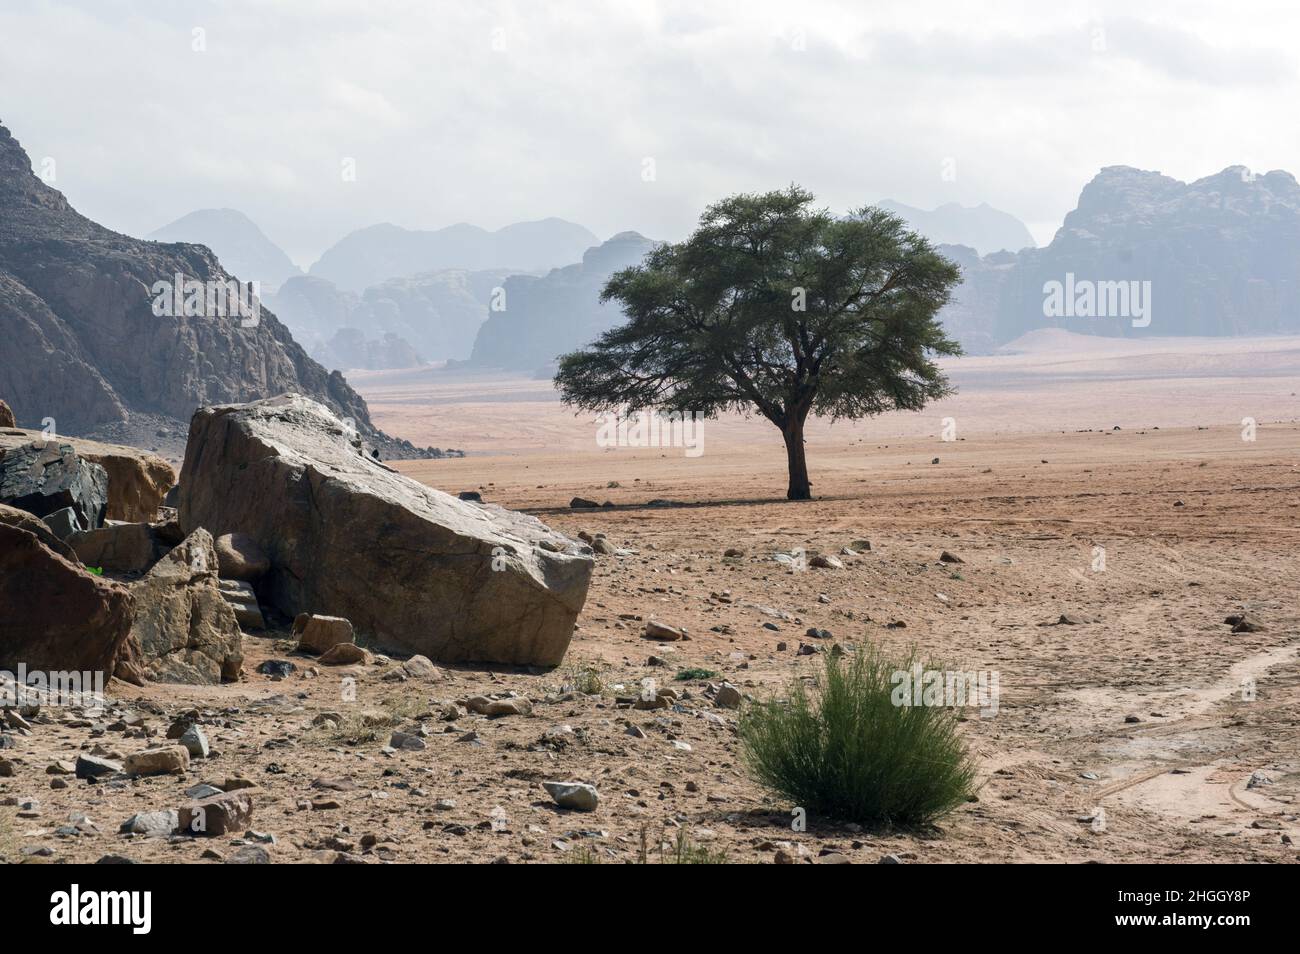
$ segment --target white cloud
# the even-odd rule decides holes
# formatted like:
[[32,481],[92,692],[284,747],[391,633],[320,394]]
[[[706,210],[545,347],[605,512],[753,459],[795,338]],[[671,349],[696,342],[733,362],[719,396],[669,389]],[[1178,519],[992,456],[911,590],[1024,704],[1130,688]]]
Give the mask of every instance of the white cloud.
[[[1146,3],[1140,13],[1128,2],[1046,4],[1017,0],[989,9],[959,2],[650,2],[288,2],[51,2],[0,6],[0,88],[12,93],[0,116],[34,157],[57,157],[60,187],[81,210],[115,228],[141,235],[199,206],[240,208],[303,262],[351,229],[383,220],[420,228],[470,221],[489,227],[553,214],[581,222],[603,236],[629,228],[668,239],[686,233],[705,204],[729,192],[803,183],[837,210],[888,196],[916,206],[986,201],[1023,218],[1046,241],[1100,166],[1129,163],[1190,180],[1232,164],[1300,170],[1300,132],[1292,121],[1298,82],[1292,52],[1300,11],[1281,3]],[[340,163],[355,158],[357,181],[342,181]],[[640,177],[645,157],[656,160],[656,182]],[[206,51],[194,51],[194,28],[205,30]],[[941,175],[949,159],[957,177]]]

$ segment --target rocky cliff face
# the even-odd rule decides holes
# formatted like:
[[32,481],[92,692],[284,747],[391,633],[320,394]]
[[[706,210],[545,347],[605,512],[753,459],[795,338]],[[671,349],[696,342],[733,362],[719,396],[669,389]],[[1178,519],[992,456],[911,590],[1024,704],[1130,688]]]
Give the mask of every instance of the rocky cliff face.
[[252,220],[241,212],[231,209],[201,209],[190,213],[148,235],[148,240],[167,243],[183,242],[201,244],[213,250],[226,270],[231,274],[245,281],[259,281],[264,296],[290,278],[302,273],[282,249],[270,240]]
[[656,243],[635,232],[624,232],[585,252],[580,263],[553,270],[544,276],[513,276],[505,281],[502,310],[489,310],[488,317],[479,330],[470,360],[474,365],[534,371],[552,364],[559,356],[589,344],[603,332],[626,320],[617,304],[601,304],[599,300],[602,288],[612,273],[639,263]]
[[378,443],[393,444],[373,428],[365,403],[337,372],[332,374],[311,358],[265,306],[252,324],[243,316],[218,317],[210,294],[196,295],[196,314],[159,315],[157,283],[184,280],[215,284],[231,280],[208,248],[196,245],[146,242],[115,233],[76,213],[61,194],[34,176],[28,156],[6,128],[0,126],[0,351],[0,392],[9,402],[20,425],[40,427],[43,419],[52,418],[59,433],[77,434],[125,421],[134,413],[187,421],[197,406],[246,401],[287,391],[308,395],[357,422],[358,430]]
[[[1104,168],[1086,187],[1049,247],[1021,251],[1003,286],[993,324],[993,338],[1004,343],[1034,328],[1055,326],[1082,333],[1129,336],[1222,335],[1297,333],[1300,329],[1300,186],[1290,173],[1276,171],[1257,176],[1238,166],[1188,184],[1157,173],[1120,166]],[[1075,305],[1054,316],[1043,286],[1060,282],[1062,298],[1073,297]],[[1145,296],[1142,315],[1131,300],[1125,309],[1122,294]]]
[[957,203],[947,203],[933,210],[924,210],[889,200],[882,200],[877,206],[903,218],[911,228],[937,244],[968,246],[981,254],[989,254],[1001,251],[1015,252],[1036,245],[1026,225],[1014,216],[983,203],[977,206],[965,207]]

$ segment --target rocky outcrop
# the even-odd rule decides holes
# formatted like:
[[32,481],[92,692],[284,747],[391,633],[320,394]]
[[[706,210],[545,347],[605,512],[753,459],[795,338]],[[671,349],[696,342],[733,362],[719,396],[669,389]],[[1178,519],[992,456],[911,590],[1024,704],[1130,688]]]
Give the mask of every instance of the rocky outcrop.
[[107,504],[108,480],[105,470],[98,465],[79,457],[71,445],[51,440],[40,440],[10,449],[0,458],[0,502],[42,517],[70,507],[75,513],[81,528],[96,528],[102,525]]
[[902,218],[910,228],[937,245],[965,246],[974,250],[977,255],[986,255],[1002,251],[1014,253],[1022,249],[1035,247],[1036,243],[1024,223],[1014,216],[983,203],[976,206],[966,207],[954,202],[941,205],[933,210],[924,210],[890,200],[881,200],[876,206]]
[[26,511],[0,503],[0,522],[26,531],[35,535],[46,546],[62,557],[75,564],[79,561],[74,550],[41,519]]
[[16,428],[16,420],[10,407],[4,400],[0,400],[0,428]]
[[304,612],[345,617],[360,634],[382,645],[425,655],[434,660],[556,665],[563,657],[590,580],[593,560],[579,552],[579,546],[530,517],[494,506],[464,502],[405,477],[363,455],[333,414],[320,404],[295,394],[243,405],[203,408],[193,418],[180,486],[179,511],[183,528],[205,527],[215,533],[242,532],[256,540],[272,563],[257,589],[263,602],[291,616]]
[[[1255,175],[1239,165],[1190,183],[1128,166],[1105,167],[1086,187],[1049,246],[1021,252],[1002,289],[993,335],[1001,344],[1039,327],[1058,327],[1073,332],[1114,336],[1229,335],[1292,334],[1300,331],[1300,259],[1292,252],[1300,243],[1300,185],[1290,173],[1278,171]],[[1048,314],[1046,284],[1055,282],[1076,292],[1077,307],[1064,314]],[[1139,314],[1130,299],[1141,293],[1149,314]]]
[[153,566],[169,548],[160,538],[154,527],[146,523],[111,523],[97,529],[72,534],[67,540],[76,553],[81,563],[89,567],[96,567],[111,573],[128,574],[141,574]]
[[15,672],[21,663],[30,671],[61,672],[101,672],[107,680],[131,628],[134,598],[125,586],[88,573],[81,565],[58,554],[38,533],[31,532],[18,523],[0,523],[0,670]]
[[[380,442],[363,401],[338,373],[331,374],[308,356],[268,308],[260,307],[253,321],[231,311],[229,297],[218,293],[231,278],[206,246],[146,242],[115,233],[76,213],[61,194],[35,176],[28,156],[5,128],[0,125],[0,342],[0,389],[22,423],[36,425],[50,416],[62,433],[81,433],[139,412],[187,420],[198,405],[224,401],[243,401],[291,390],[310,395],[356,423],[362,435]],[[184,290],[181,309],[166,293],[180,275],[183,282],[200,283],[196,295]]]
[[195,530],[153,566],[146,576],[130,587],[135,605],[130,631],[116,669],[116,676],[139,685],[147,680],[189,684],[213,684],[238,678],[242,661],[242,636],[233,608],[226,601],[218,585],[217,559],[211,534],[202,528]]
[[284,251],[267,237],[249,217],[235,209],[201,209],[190,213],[148,235],[148,240],[167,243],[183,242],[203,245],[213,250],[227,272],[245,281],[259,281],[265,294],[301,272]]
[[533,371],[553,364],[559,356],[590,344],[603,332],[626,321],[619,305],[600,302],[602,288],[614,272],[639,263],[656,243],[634,232],[623,232],[584,253],[581,262],[553,270],[542,277],[515,275],[504,282],[504,309],[490,311],[475,340],[470,362],[474,365]]
[[[71,446],[77,456],[103,467],[109,484],[105,519],[130,522],[145,522],[154,520],[167,492],[176,482],[176,473],[173,467],[160,457],[136,448],[104,443],[87,439],[58,436],[57,442]],[[43,439],[40,431],[15,429],[0,432],[0,462],[11,450]]]

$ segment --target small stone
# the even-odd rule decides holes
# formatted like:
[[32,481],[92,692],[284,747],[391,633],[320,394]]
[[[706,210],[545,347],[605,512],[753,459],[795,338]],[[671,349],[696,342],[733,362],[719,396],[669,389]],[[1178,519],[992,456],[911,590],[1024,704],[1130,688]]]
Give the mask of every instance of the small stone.
[[643,638],[661,641],[679,641],[683,635],[682,631],[674,627],[649,619],[644,625]]
[[524,697],[513,697],[505,699],[492,699],[482,696],[475,696],[466,700],[466,706],[470,711],[491,717],[497,717],[513,715],[527,715],[531,713],[531,703]]
[[288,677],[296,668],[292,662],[285,660],[267,660],[258,667],[258,672],[276,679],[283,679]]
[[943,550],[939,558],[940,562],[956,564],[960,564],[966,562],[962,558],[946,550]]
[[720,706],[726,708],[734,709],[739,707],[742,701],[742,697],[740,692],[734,685],[724,682],[718,689],[714,699],[715,703]]
[[178,830],[197,836],[220,836],[250,827],[253,814],[253,803],[251,795],[246,792],[229,792],[196,801],[179,809]]
[[179,816],[176,810],[157,811],[137,813],[131,816],[121,824],[119,831],[124,834],[134,834],[146,837],[163,837],[170,836],[179,829]]
[[225,860],[225,864],[267,864],[271,863],[270,853],[266,848],[259,845],[247,845],[240,848]]
[[174,745],[148,749],[128,756],[123,767],[125,774],[140,776],[180,773],[189,769],[190,753],[184,746]]
[[299,637],[298,651],[319,654],[327,652],[337,645],[354,643],[354,631],[350,621],[342,617],[308,614],[304,613],[298,615],[293,624],[293,633]]
[[599,799],[596,788],[592,785],[578,782],[545,781],[543,786],[559,807],[579,811],[594,811],[597,807]]
[[809,565],[816,568],[833,569],[843,569],[844,565],[837,557],[818,554],[809,559]]
[[367,662],[368,654],[364,649],[351,643],[340,643],[335,645],[319,657],[318,662],[324,665],[349,665]]
[[396,731],[392,733],[389,744],[394,749],[409,751],[421,751],[425,750],[427,746],[423,739],[404,732]]
[[182,735],[178,741],[186,748],[192,758],[207,758],[211,750],[206,736],[198,725],[191,725]]

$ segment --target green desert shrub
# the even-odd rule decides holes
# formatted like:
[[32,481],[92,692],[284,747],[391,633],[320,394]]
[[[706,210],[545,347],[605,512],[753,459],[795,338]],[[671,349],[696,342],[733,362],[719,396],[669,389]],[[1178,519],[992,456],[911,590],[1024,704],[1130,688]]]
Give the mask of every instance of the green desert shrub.
[[740,731],[745,762],[762,785],[812,815],[874,826],[918,827],[930,824],[965,801],[974,791],[975,765],[957,729],[958,715],[953,709],[930,705],[895,705],[895,673],[912,670],[916,654],[892,659],[873,646],[863,646],[846,660],[827,654],[820,688],[812,693],[799,681],[791,687],[789,700],[752,704],[741,714]]

